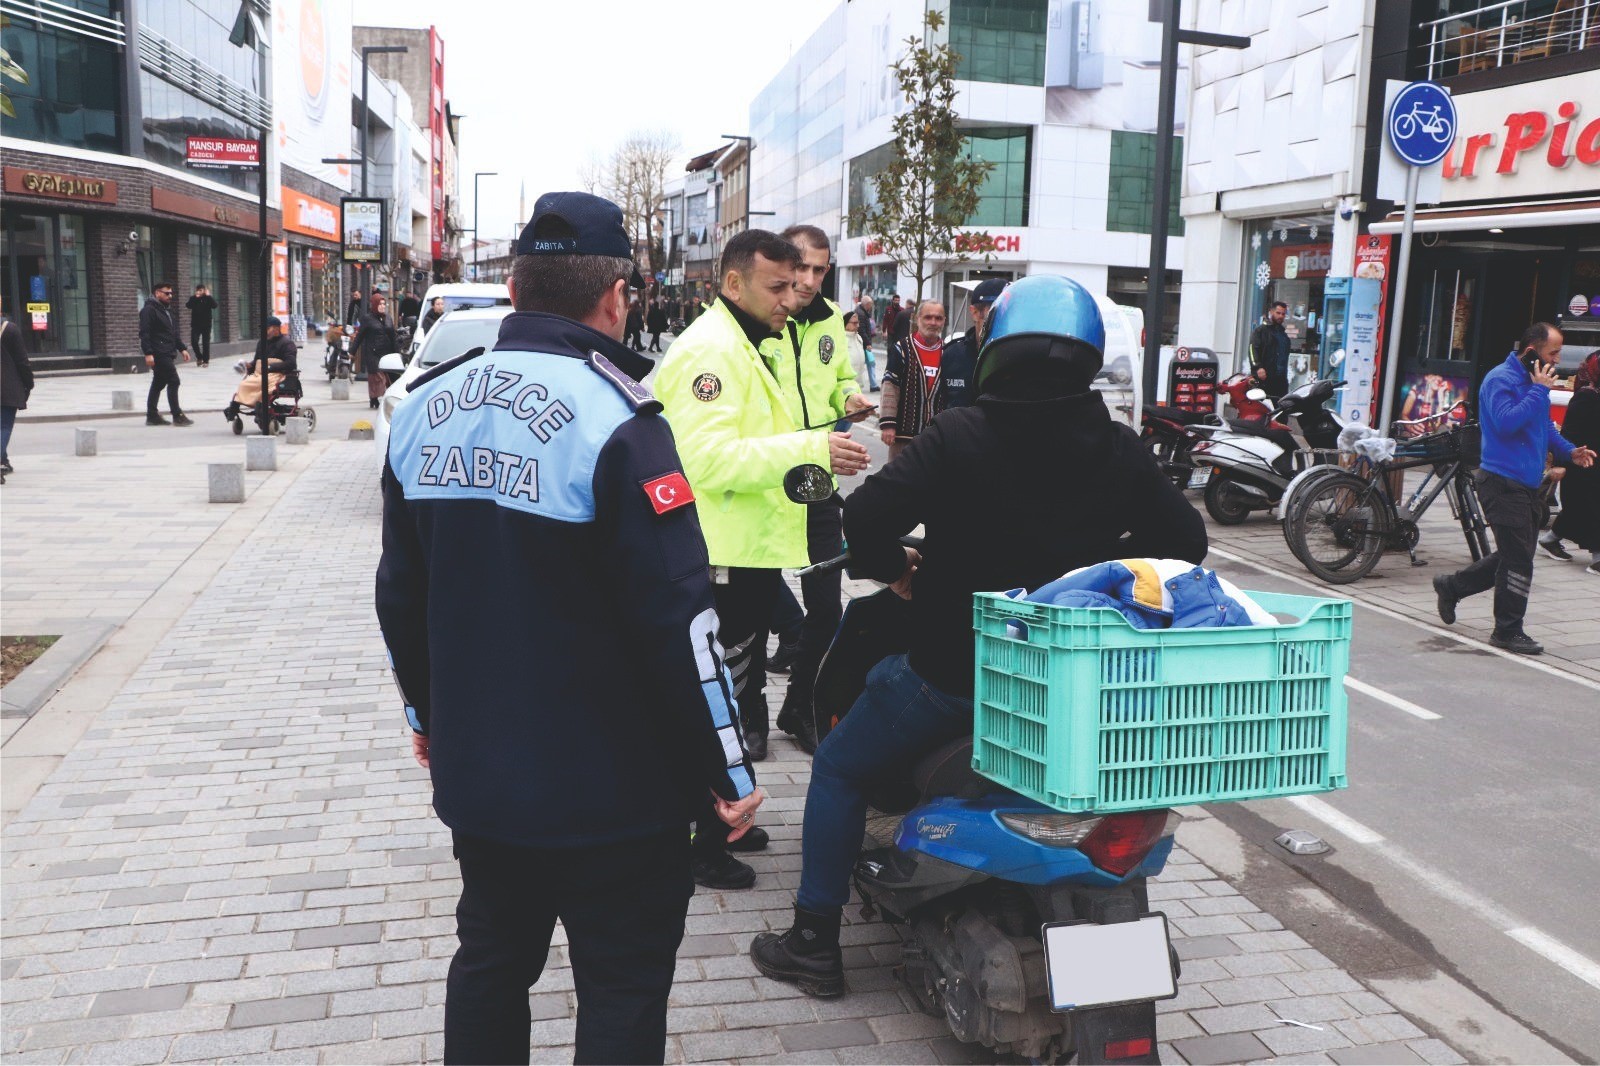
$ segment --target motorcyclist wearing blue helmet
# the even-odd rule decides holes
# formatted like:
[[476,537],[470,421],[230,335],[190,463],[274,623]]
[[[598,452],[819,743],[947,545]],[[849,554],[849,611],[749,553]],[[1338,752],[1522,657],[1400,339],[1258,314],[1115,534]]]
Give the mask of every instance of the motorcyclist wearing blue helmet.
[[[867,786],[889,774],[903,773],[926,753],[972,730],[973,662],[972,599],[974,592],[1038,587],[1070,570],[1118,558],[1148,556],[1203,561],[1208,547],[1201,516],[1162,473],[1132,430],[1113,421],[1092,381],[1103,363],[1104,327],[1094,299],[1080,284],[1059,276],[1032,276],[1013,282],[992,306],[987,337],[975,370],[976,405],[944,411],[893,461],[845,499],[844,525],[854,575],[882,581],[916,604],[909,653],[884,659],[870,672],[864,693],[816,751],[805,810],[802,877],[791,930],[757,936],[751,950],[754,963],[767,977],[797,983],[813,995],[840,995],[846,990],[837,936],[864,828]],[[899,544],[919,523],[926,529],[920,554]]]

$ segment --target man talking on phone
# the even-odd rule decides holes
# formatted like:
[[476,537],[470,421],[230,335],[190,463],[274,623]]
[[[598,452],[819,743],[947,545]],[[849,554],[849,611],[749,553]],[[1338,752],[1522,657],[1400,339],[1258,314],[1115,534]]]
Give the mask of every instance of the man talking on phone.
[[[820,293],[830,268],[831,246],[826,233],[814,225],[789,226],[781,235],[799,248],[803,262],[796,270],[795,305],[799,308],[786,323],[782,335],[763,344],[761,352],[791,404],[791,413],[799,425],[827,433],[840,420],[860,421],[875,409],[861,393],[840,308]],[[801,583],[806,616],[784,703],[776,721],[779,728],[790,734],[808,754],[815,751],[817,741],[811,706],[816,670],[842,616],[840,571],[805,576]],[[843,552],[841,498],[836,493],[829,501],[807,507],[808,555],[814,564]]]
[[1556,327],[1540,322],[1527,327],[1508,359],[1485,376],[1478,398],[1483,450],[1477,484],[1486,519],[1494,533],[1497,550],[1456,573],[1434,577],[1438,614],[1447,625],[1455,622],[1458,601],[1494,587],[1492,645],[1517,654],[1538,655],[1544,650],[1523,628],[1531,585],[1535,544],[1541,523],[1539,493],[1548,452],[1579,467],[1591,467],[1597,457],[1593,448],[1573,446],[1552,426],[1549,389],[1557,382],[1552,368],[1559,359],[1563,338]]

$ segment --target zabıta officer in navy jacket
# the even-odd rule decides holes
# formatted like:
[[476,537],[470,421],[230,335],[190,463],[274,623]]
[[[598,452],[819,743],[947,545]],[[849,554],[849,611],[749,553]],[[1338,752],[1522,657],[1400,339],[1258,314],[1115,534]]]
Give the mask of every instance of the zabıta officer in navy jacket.
[[462,880],[457,951],[449,971],[445,1005],[444,1062],[527,1062],[529,1036],[528,991],[541,974],[557,919],[566,930],[579,998],[576,1061],[659,1063],[664,1057],[667,1002],[692,892],[689,826],[713,791],[717,815],[742,836],[761,800],[734,714],[733,687],[719,642],[708,559],[691,492],[659,405],[637,380],[652,364],[620,343],[631,287],[641,286],[619,208],[587,193],[543,195],[520,241],[509,287],[514,306],[493,349],[468,351],[421,376],[395,411],[384,472],[383,553],[377,577],[377,611],[414,735],[413,751],[432,776],[435,811],[452,832]]

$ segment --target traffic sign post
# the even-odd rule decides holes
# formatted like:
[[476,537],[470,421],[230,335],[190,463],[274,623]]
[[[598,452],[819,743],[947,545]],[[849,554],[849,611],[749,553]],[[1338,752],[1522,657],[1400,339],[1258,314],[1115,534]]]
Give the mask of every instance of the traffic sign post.
[[1386,419],[1393,406],[1417,199],[1422,168],[1436,164],[1447,154],[1453,142],[1458,124],[1457,113],[1449,93],[1435,82],[1421,81],[1408,84],[1396,94],[1385,121],[1386,135],[1393,150],[1407,164],[1406,197],[1398,258],[1393,313],[1389,327],[1389,341],[1378,413],[1379,419]]

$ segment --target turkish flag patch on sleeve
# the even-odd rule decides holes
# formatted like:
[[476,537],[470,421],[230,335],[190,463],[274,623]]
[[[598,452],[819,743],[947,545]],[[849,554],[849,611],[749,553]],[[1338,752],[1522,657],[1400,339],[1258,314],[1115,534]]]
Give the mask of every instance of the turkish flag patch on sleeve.
[[642,483],[642,487],[656,513],[660,515],[694,502],[694,497],[686,479],[681,472],[673,472]]

